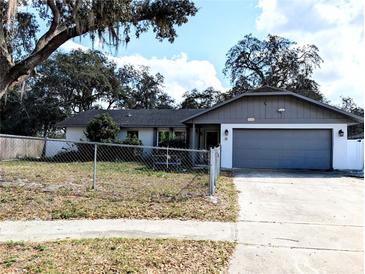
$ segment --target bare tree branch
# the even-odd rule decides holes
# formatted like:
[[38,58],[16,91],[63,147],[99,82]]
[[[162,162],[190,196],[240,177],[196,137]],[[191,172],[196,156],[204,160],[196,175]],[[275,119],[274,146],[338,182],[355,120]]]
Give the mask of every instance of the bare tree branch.
[[59,25],[60,17],[60,13],[56,3],[55,0],[47,0],[47,3],[51,10],[53,16],[51,25],[50,26],[48,30],[38,41],[33,52],[34,53],[38,51],[45,46],[50,39],[54,37],[57,33],[56,31]]
[[[146,32],[150,27],[156,34],[156,39],[160,40],[167,39],[172,42],[176,36],[175,26],[179,26],[186,23],[189,16],[194,16],[197,10],[192,0],[171,0],[167,1],[161,0],[141,1],[119,0],[102,1],[58,0],[51,0],[33,1],[35,9],[41,19],[50,19],[47,7],[51,10],[51,23],[49,29],[37,40],[38,25],[35,21],[37,17],[32,15],[34,11],[22,13],[22,16],[15,16],[18,6],[23,2],[15,0],[0,0],[0,97],[11,87],[23,81],[33,72],[34,68],[45,60],[58,48],[69,39],[88,33],[92,36],[96,33],[102,38],[105,32],[109,32],[109,39],[113,45],[117,47],[119,42],[119,28],[124,28],[123,39],[126,43],[130,39],[129,34],[133,31],[138,39],[141,33]],[[24,1],[24,5],[29,5],[28,1]],[[25,31],[18,32],[18,27]],[[12,47],[17,50],[12,52]]]

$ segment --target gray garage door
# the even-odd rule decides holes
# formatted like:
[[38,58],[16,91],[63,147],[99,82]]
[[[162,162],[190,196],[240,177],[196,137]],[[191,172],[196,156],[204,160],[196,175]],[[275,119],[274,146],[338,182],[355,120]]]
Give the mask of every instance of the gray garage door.
[[281,168],[304,169],[329,169],[332,167],[331,162],[331,153],[332,149],[331,134],[331,130],[315,130],[281,129],[235,129],[233,132],[233,167],[240,168]]

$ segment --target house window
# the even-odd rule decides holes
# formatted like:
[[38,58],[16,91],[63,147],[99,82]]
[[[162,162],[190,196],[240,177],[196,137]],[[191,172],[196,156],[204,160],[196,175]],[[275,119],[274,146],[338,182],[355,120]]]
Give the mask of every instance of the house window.
[[185,131],[175,131],[174,133],[176,141],[177,140],[183,142],[185,142],[186,138],[186,134]]
[[136,130],[128,130],[127,133],[127,138],[131,138],[129,139],[135,138],[139,139],[138,131]]
[[158,146],[159,144],[160,146],[161,142],[165,141],[169,138],[169,134],[170,134],[169,130],[159,130],[158,133]]

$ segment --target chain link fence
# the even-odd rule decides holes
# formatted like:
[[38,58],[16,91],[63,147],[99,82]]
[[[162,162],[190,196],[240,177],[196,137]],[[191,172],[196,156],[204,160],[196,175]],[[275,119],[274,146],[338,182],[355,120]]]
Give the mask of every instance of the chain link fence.
[[110,143],[78,142],[64,140],[8,135],[0,134],[0,180],[18,182],[23,185],[38,184],[42,189],[50,190],[54,189],[71,191],[77,195],[86,190],[94,190],[118,199],[136,200],[141,199],[149,200],[158,199],[166,200],[183,199],[199,196],[213,195],[220,169],[220,149],[203,150],[183,149],[160,147],[127,145]]

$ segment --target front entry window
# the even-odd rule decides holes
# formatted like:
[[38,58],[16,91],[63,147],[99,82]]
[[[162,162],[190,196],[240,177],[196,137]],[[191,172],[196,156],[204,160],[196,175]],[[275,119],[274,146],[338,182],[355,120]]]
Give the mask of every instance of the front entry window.
[[170,132],[167,130],[161,130],[159,131],[158,132],[158,145],[159,147],[161,143],[164,142],[169,139]]
[[219,142],[219,138],[218,133],[217,131],[207,131],[206,134],[206,149],[207,149],[218,146]]
[[175,131],[174,134],[175,139],[181,142],[185,142],[186,140],[186,136],[185,131]]

